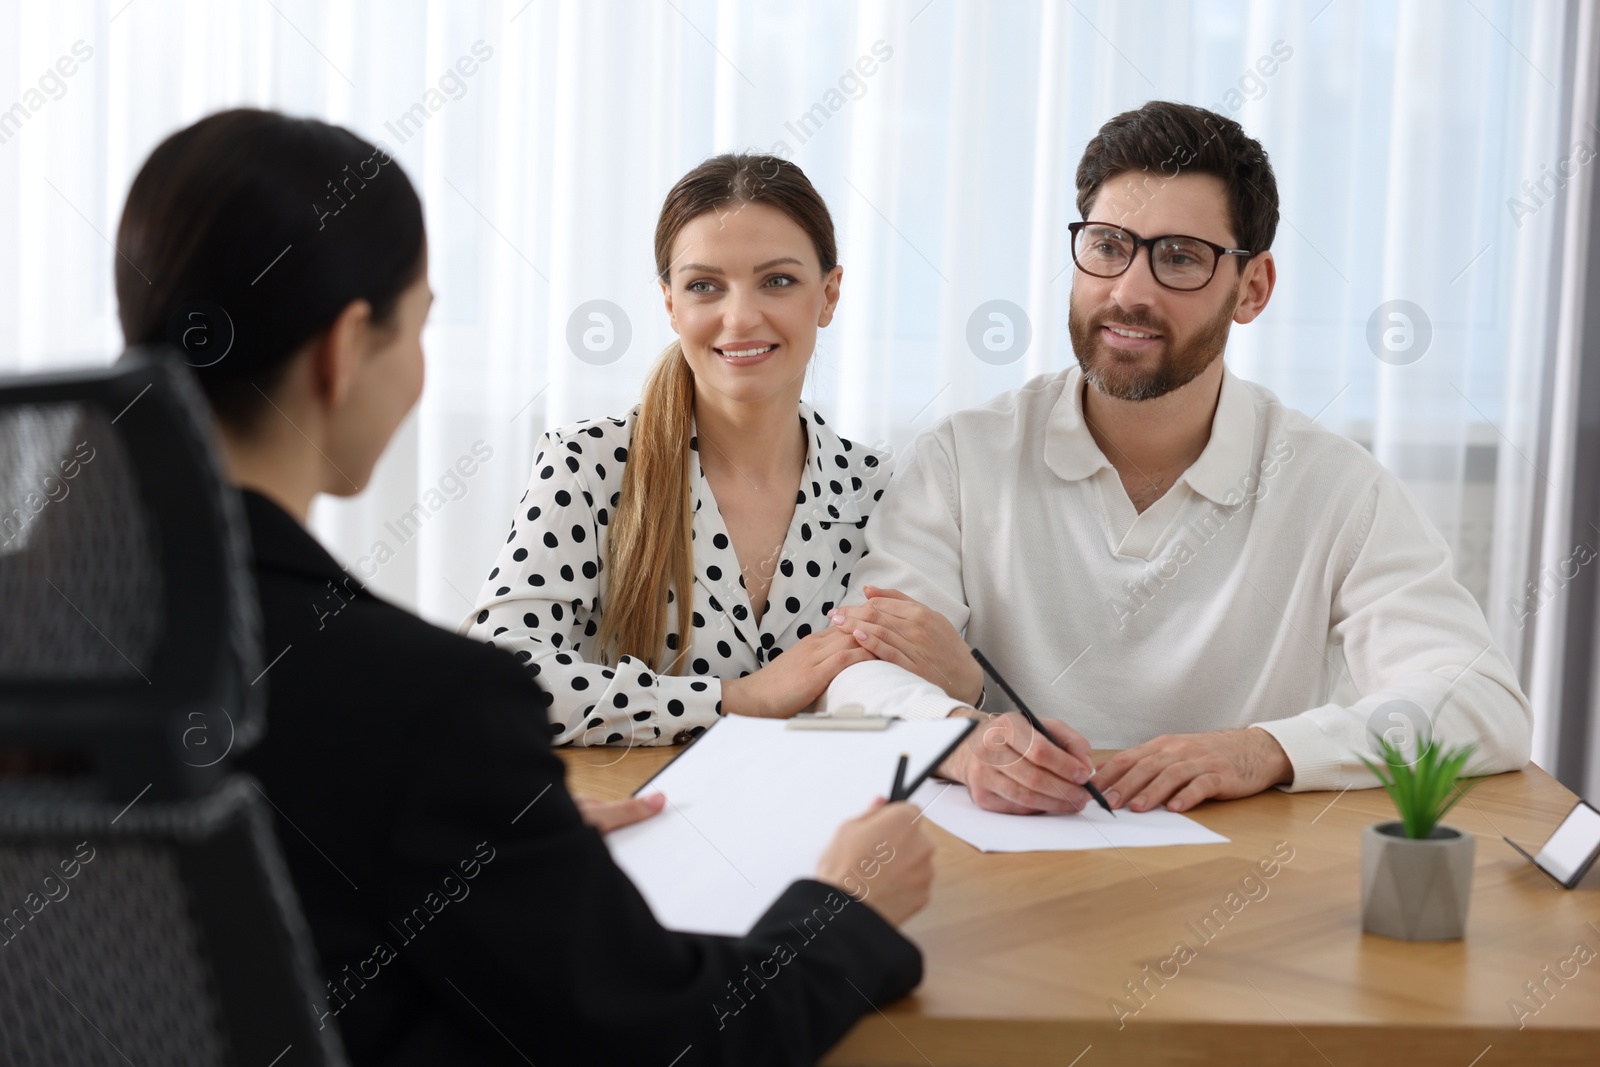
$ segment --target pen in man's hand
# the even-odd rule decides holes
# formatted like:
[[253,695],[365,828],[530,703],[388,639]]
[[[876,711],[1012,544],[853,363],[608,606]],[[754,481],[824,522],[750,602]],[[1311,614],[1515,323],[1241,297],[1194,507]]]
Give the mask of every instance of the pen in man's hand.
[[[989,662],[980,651],[974,648],[971,653],[988,675],[993,678],[1035,730],[1043,735],[1058,748],[1067,751],[1066,746],[1051,734],[1021,698]],[[1115,818],[1115,813],[1104,797],[1091,781],[1085,781],[1082,786],[1098,804],[1103,809]]]

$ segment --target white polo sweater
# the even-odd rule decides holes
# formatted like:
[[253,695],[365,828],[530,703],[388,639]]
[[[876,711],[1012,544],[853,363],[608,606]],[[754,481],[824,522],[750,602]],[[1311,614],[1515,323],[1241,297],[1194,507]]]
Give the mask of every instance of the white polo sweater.
[[[1294,791],[1375,785],[1359,757],[1376,758],[1370,735],[1425,716],[1441,741],[1479,743],[1471,769],[1487,773],[1523,767],[1531,747],[1531,708],[1474,599],[1453,577],[1449,549],[1399,482],[1362,448],[1286,407],[1269,391],[1225,372],[1210,438],[1202,454],[1164,496],[1140,515],[1083,422],[1081,371],[1075,366],[951,416],[917,439],[902,459],[866,533],[867,554],[856,568],[847,603],[862,603],[864,584],[897,589],[940,611],[991,660],[1035,712],[1066,720],[1098,747],[1123,748],[1163,734],[1258,726],[1276,737],[1294,765]],[[842,671],[818,703],[823,710],[851,702],[907,719],[940,717],[961,705],[937,687],[892,664],[874,660]],[[985,710],[1009,710],[1012,705],[991,681]]]

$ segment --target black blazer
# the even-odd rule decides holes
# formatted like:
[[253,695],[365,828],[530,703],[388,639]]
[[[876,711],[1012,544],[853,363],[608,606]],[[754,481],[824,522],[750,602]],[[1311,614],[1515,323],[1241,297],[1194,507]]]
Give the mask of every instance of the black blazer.
[[869,907],[815,881],[796,881],[744,939],[683,935],[661,929],[594,829],[583,823],[564,785],[564,765],[550,750],[544,697],[524,667],[504,651],[441,630],[363,591],[292,517],[261,495],[245,492],[263,620],[269,694],[267,736],[238,763],[261,781],[277,812],[277,830],[329,981],[326,1025],[338,1025],[354,1064],[365,1064],[727,1064],[813,1063],[864,1013],[913,989],[921,979],[921,953]]

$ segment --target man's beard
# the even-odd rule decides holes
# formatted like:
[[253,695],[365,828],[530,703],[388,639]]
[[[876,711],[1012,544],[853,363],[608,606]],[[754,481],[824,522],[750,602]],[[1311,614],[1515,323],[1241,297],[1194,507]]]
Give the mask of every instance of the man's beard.
[[[1127,312],[1114,305],[1086,321],[1075,306],[1069,305],[1069,331],[1075,355],[1087,381],[1104,395],[1120,400],[1139,401],[1157,398],[1184,386],[1201,374],[1224,350],[1238,291],[1236,282],[1218,312],[1186,345],[1175,347],[1169,326],[1142,312]],[[1140,372],[1123,365],[1120,356],[1106,346],[1100,336],[1100,326],[1109,321],[1124,326],[1159,333],[1167,348],[1166,354],[1154,371]]]

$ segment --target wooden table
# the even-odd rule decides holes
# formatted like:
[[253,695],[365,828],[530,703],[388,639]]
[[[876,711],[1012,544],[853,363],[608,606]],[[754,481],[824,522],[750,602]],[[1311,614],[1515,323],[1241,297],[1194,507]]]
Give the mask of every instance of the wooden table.
[[[863,1019],[823,1062],[832,1065],[1037,1065],[1092,1067],[1157,1064],[1404,1065],[1408,1067],[1520,1067],[1525,1064],[1600,1065],[1600,864],[1575,891],[1561,890],[1501,840],[1502,833],[1531,848],[1544,840],[1576,800],[1540,769],[1486,778],[1446,820],[1477,836],[1475,877],[1466,939],[1457,942],[1409,943],[1361,933],[1358,839],[1364,826],[1394,817],[1382,790],[1265,795],[1202,805],[1191,816],[1231,840],[1231,844],[1063,853],[983,854],[935,826],[937,875],[933,903],[904,927],[925,953],[926,979],[913,995]],[[678,749],[564,750],[572,790],[607,797],[625,796],[676,754]],[[1257,861],[1280,859],[1272,878],[1263,877]]]

